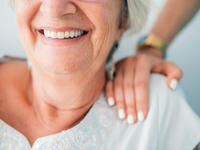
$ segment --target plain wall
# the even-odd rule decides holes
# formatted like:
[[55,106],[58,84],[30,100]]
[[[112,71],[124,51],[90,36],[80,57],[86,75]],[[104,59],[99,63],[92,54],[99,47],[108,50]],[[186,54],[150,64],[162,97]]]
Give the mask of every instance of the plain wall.
[[[198,114],[200,117],[200,78],[199,80],[200,74],[200,32],[200,13],[198,13],[191,23],[179,34],[170,47],[168,51],[168,58],[166,59],[172,60],[179,66],[181,67],[184,72],[184,76],[180,84],[183,88],[187,96],[188,102],[192,107]],[[5,54],[17,56],[25,57],[22,46],[19,40],[17,30],[16,28],[15,15],[9,7],[8,0],[1,0],[0,3],[0,54]],[[164,2],[159,0],[154,0],[154,5],[149,18],[146,28],[139,34],[129,37],[124,37],[121,43],[120,48],[116,54],[116,60],[120,59],[126,56],[134,54],[134,47],[136,42],[140,36],[149,31],[160,9]]]

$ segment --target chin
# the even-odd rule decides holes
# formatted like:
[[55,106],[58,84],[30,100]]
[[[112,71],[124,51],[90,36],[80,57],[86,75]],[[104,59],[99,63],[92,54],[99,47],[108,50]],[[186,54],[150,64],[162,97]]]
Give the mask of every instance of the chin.
[[91,53],[84,53],[86,54],[77,53],[79,54],[71,53],[59,55],[57,52],[56,54],[52,53],[49,52],[48,54],[44,55],[39,54],[39,55],[34,58],[34,59],[43,71],[54,74],[72,74],[83,70],[88,68],[88,67],[92,62],[93,58]]

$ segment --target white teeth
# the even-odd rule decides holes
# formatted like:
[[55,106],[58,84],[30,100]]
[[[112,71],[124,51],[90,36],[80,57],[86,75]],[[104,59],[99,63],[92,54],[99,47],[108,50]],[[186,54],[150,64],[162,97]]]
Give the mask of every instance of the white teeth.
[[78,30],[77,32],[76,30],[76,36],[80,35]]
[[81,31],[79,29],[78,34],[79,35],[81,35]]
[[46,38],[50,37],[50,31],[44,30],[44,33],[45,37],[48,37]]
[[57,38],[57,33],[55,32],[50,32],[50,38]]
[[76,38],[82,35],[83,35],[84,31],[82,30],[67,31],[65,32],[56,32],[45,30],[44,29],[44,34],[46,38],[51,38],[56,39],[57,37],[57,39],[72,38]]
[[65,33],[63,32],[58,32],[57,34],[57,38],[62,39],[64,39],[65,35]]
[[44,33],[45,37],[48,37],[49,35],[47,30],[44,30]]
[[65,32],[65,38],[69,38],[69,34],[70,36],[69,32]]
[[73,31],[70,32],[70,36],[72,39],[75,35],[75,32]]

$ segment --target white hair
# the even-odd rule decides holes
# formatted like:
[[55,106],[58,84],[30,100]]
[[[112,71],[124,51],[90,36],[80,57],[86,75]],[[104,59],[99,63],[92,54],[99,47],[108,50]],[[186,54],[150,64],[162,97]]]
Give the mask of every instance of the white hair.
[[127,8],[121,11],[127,11],[127,16],[124,17],[127,17],[127,22],[126,27],[129,29],[130,33],[135,33],[140,31],[144,26],[146,22],[149,11],[150,5],[150,0],[125,0],[125,5],[127,6],[122,6]]

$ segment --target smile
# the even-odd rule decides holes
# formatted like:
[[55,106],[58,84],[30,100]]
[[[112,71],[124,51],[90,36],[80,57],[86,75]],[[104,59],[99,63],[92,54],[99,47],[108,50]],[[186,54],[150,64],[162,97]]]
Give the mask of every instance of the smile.
[[68,46],[73,44],[77,44],[77,42],[80,42],[86,40],[89,36],[91,31],[77,28],[66,29],[60,28],[44,28],[46,29],[41,29],[37,30],[38,36],[41,42],[42,41],[45,45],[56,46]]
[[48,30],[40,30],[39,32],[45,36],[45,38],[58,39],[74,39],[79,38],[87,34],[89,32],[82,30],[75,30],[60,32],[56,32]]

